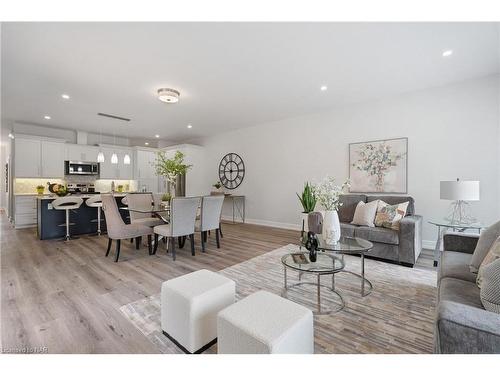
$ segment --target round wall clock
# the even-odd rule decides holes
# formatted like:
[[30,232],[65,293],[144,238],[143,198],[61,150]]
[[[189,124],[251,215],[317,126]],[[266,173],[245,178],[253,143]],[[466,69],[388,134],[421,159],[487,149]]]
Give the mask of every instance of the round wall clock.
[[228,189],[235,189],[240,185],[243,180],[245,173],[245,168],[244,163],[241,157],[235,153],[229,153],[221,159],[219,166],[219,178],[223,186]]

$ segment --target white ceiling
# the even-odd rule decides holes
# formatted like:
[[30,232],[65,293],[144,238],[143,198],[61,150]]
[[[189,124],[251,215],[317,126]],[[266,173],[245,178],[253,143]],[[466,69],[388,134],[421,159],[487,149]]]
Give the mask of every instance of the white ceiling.
[[[152,137],[157,133],[166,141],[180,141],[274,120],[301,115],[351,103],[375,99],[400,93],[454,82],[499,72],[499,45],[497,23],[187,23],[3,23],[2,28],[2,119],[135,137]],[[159,87],[173,87],[181,92],[180,102],[174,105],[165,104],[156,99],[155,93]],[[96,112],[104,112],[132,118],[129,123],[97,117]],[[442,58],[442,51],[453,48],[452,57]],[[68,101],[61,99],[62,92],[72,96]],[[326,92],[319,91],[322,84],[329,86]],[[49,121],[42,119],[46,114],[53,118]],[[185,128],[188,123],[192,123],[193,129]]]

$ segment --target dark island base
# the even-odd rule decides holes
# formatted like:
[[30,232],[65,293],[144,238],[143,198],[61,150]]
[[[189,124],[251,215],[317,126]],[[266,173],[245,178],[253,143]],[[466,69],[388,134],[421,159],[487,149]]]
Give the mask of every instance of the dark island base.
[[[64,238],[66,234],[65,220],[65,210],[61,210],[49,209],[49,205],[55,199],[37,199],[37,221],[38,237],[42,240],[49,239]],[[88,207],[85,203],[87,198],[83,198],[84,202],[77,210],[70,210],[69,221],[74,224],[70,226],[70,235],[74,236],[97,233],[97,208],[93,207]],[[119,210],[122,217],[125,223],[130,223],[129,212],[125,210]],[[101,232],[106,233],[106,223],[104,214],[101,210]],[[118,207],[124,207],[121,201],[122,197],[115,197]]]

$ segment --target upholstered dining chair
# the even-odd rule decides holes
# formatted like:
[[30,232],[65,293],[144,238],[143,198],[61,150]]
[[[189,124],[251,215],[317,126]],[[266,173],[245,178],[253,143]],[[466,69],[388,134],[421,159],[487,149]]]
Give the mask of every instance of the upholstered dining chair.
[[[153,193],[134,193],[126,195],[127,199],[128,207],[132,209],[140,209],[151,210],[153,206]],[[163,224],[165,223],[160,218],[152,217],[152,213],[142,213],[138,212],[130,211],[130,218],[132,224],[140,224],[152,227]]]
[[118,210],[118,207],[115,198],[112,194],[101,194],[102,202],[102,208],[105,214],[107,227],[108,243],[106,257],[108,256],[112,245],[112,240],[116,240],[116,253],[115,262],[118,262],[120,251],[121,239],[131,239],[148,235],[148,240],[149,254],[152,255],[152,237],[153,231],[151,227],[144,225],[135,223],[129,224],[125,224]]
[[70,222],[70,210],[74,210],[79,208],[83,204],[83,199],[79,197],[70,196],[66,196],[57,198],[53,201],[52,200],[52,205],[53,209],[58,210],[65,210],[65,223],[59,226],[66,226],[66,235],[65,237],[66,241],[70,241],[70,226],[75,224]]
[[196,220],[195,227],[195,232],[200,232],[202,247],[202,251],[205,252],[205,243],[207,240],[207,233],[211,230],[215,230],[217,248],[220,248],[220,220],[224,199],[224,195],[211,195],[202,197],[200,220]]
[[166,238],[170,243],[173,260],[176,260],[175,238],[182,238],[189,236],[191,247],[191,252],[193,256],[195,255],[194,236],[196,214],[200,201],[200,197],[190,197],[188,198],[173,198],[171,201],[171,205],[170,220],[169,224],[160,225],[154,227],[155,241],[153,254],[156,253],[158,245],[158,240],[160,235]]

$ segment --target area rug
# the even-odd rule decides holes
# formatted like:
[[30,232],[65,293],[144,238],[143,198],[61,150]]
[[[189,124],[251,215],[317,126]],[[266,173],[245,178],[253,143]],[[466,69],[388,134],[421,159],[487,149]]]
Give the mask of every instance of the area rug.
[[[371,259],[365,259],[365,276],[373,283],[373,291],[363,298],[360,294],[360,279],[349,273],[342,272],[336,275],[335,280],[336,289],[344,297],[345,305],[343,310],[327,315],[314,315],[315,353],[433,353],[433,323],[436,300],[436,273],[435,269],[417,268],[410,268]],[[237,286],[237,300],[259,290],[265,290],[280,295],[283,289],[283,267],[280,260],[283,255],[299,250],[296,245],[288,245],[283,247],[219,271],[219,273],[235,281]],[[183,353],[169,339],[162,334],[160,323],[160,295],[155,295],[122,306],[119,310],[163,353]],[[312,285],[305,285],[293,289],[288,295],[291,299],[312,309],[316,307],[316,288]],[[346,270],[360,273],[360,257],[345,256]],[[339,300],[334,294],[323,288],[322,293],[322,305],[335,307]],[[290,283],[296,282],[299,274],[289,270],[288,279]],[[217,349],[215,344],[205,353],[216,353]],[[329,276],[324,276],[325,285],[330,280]]]

